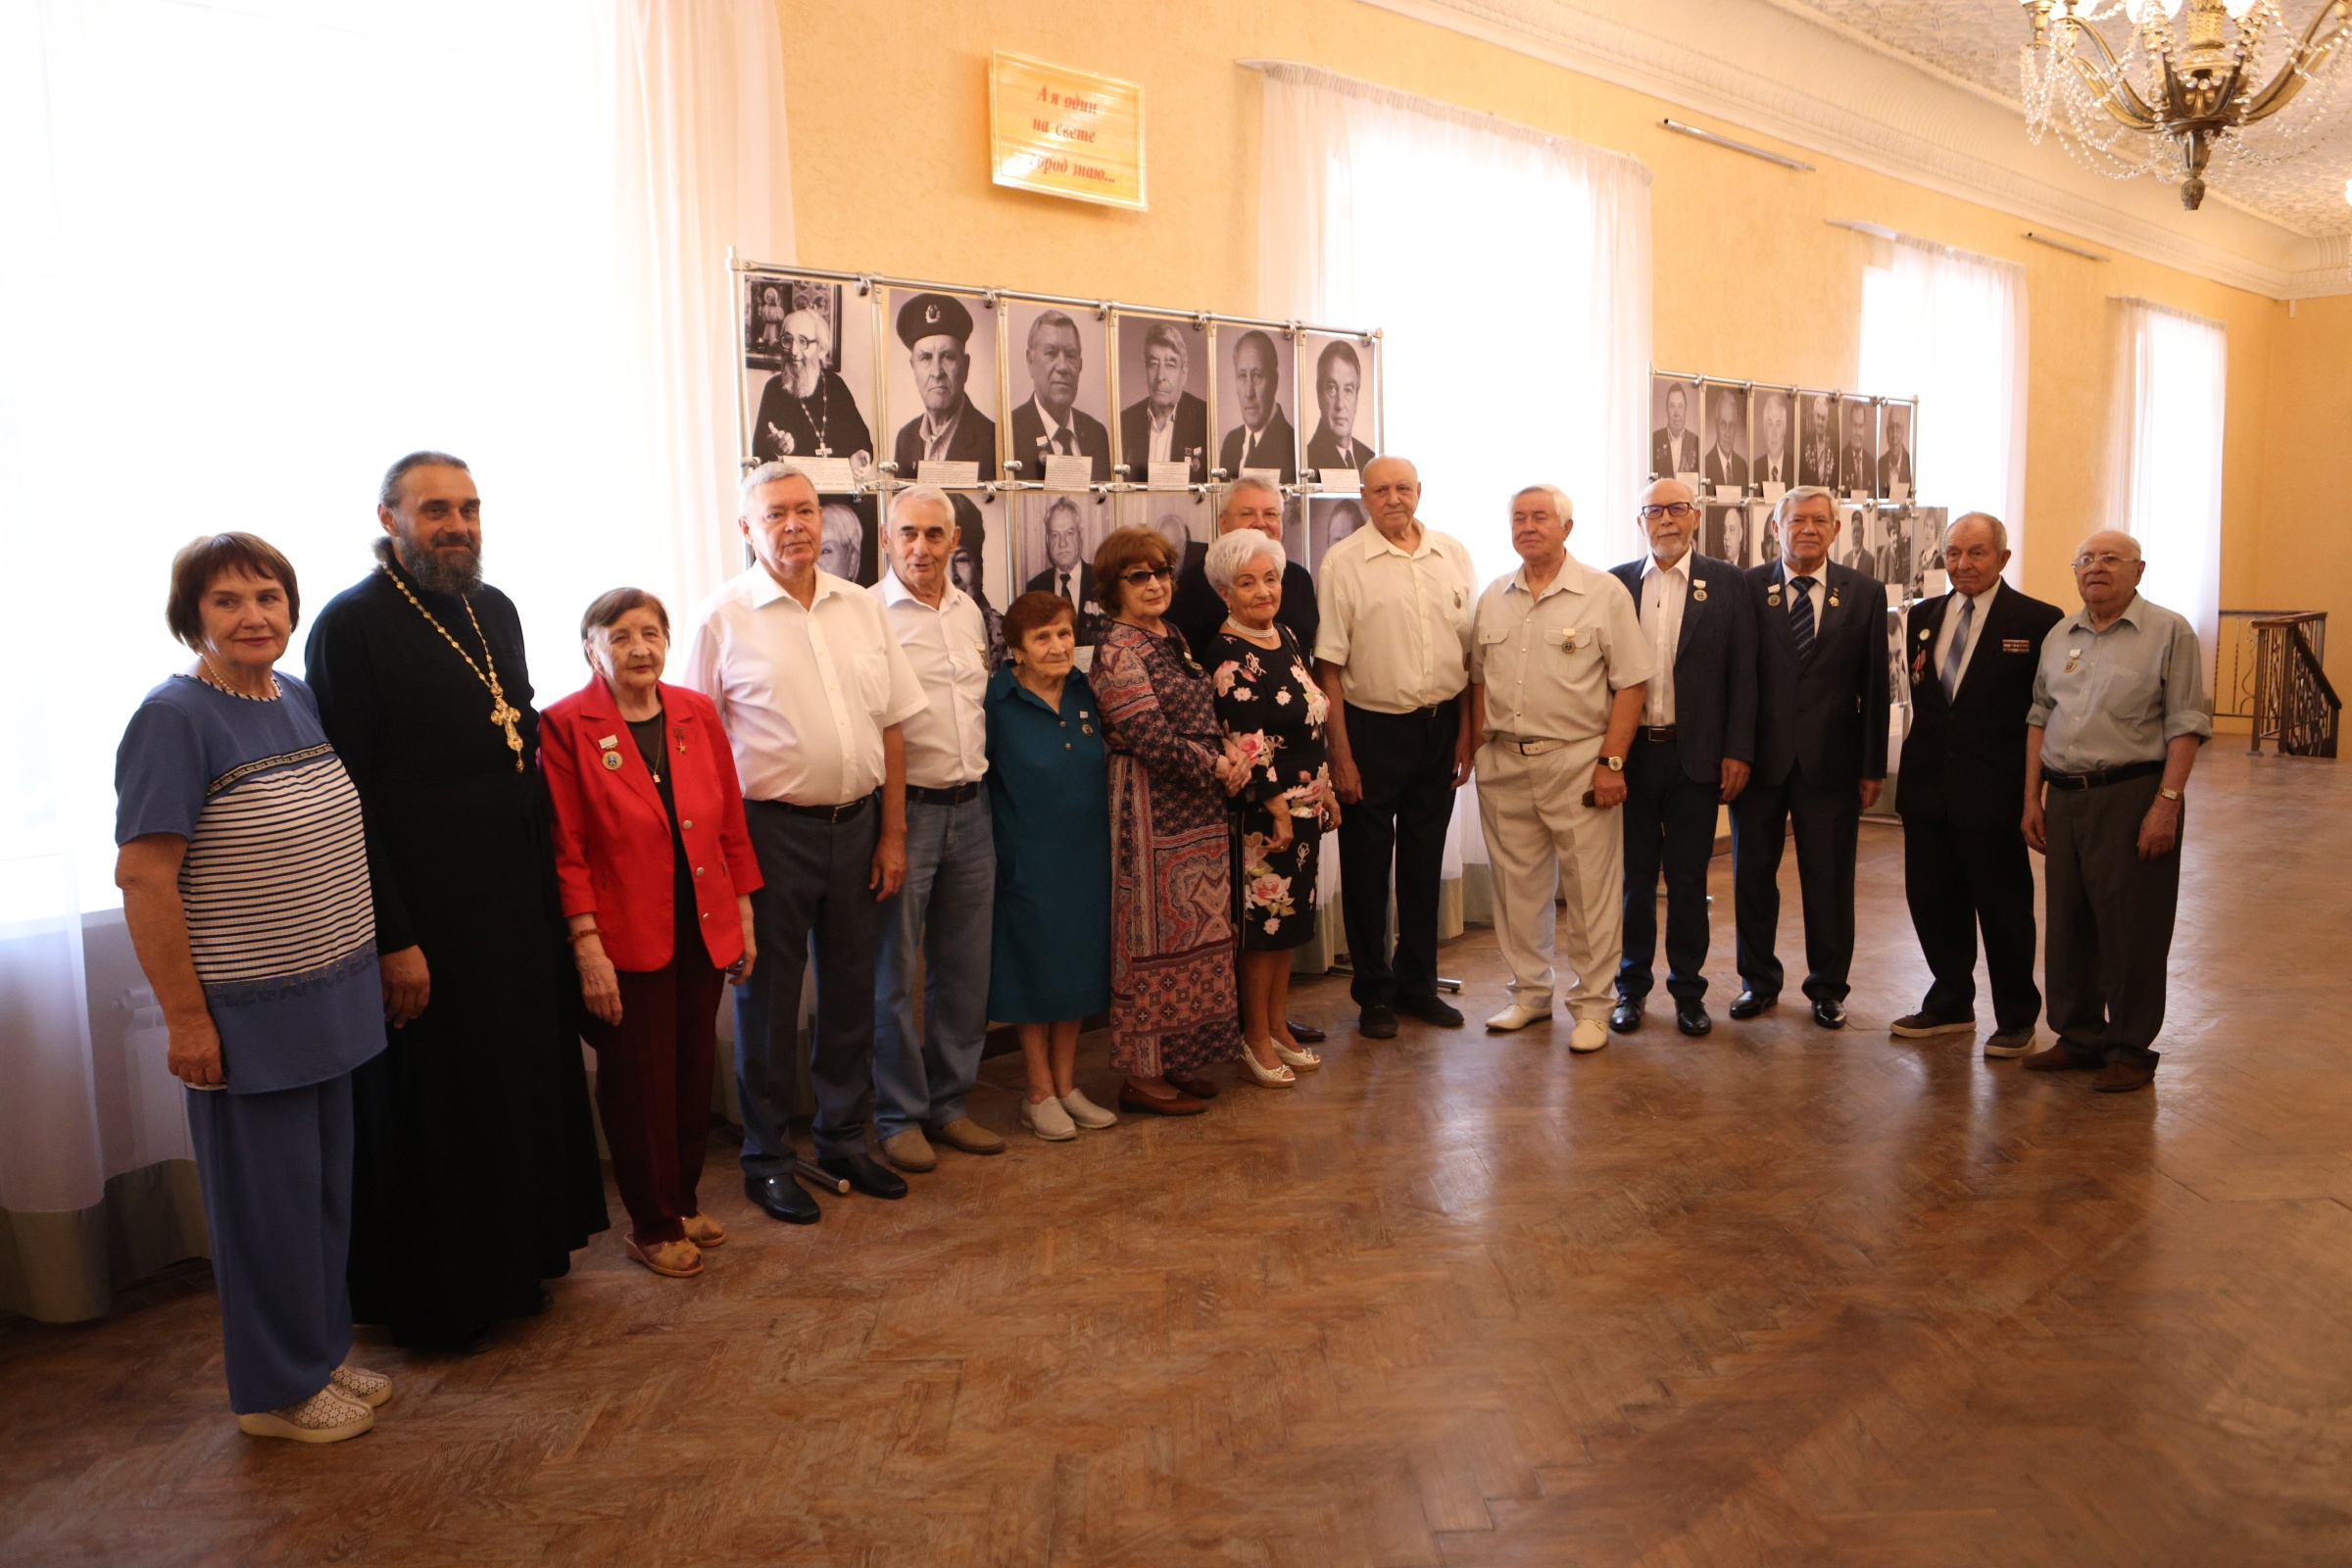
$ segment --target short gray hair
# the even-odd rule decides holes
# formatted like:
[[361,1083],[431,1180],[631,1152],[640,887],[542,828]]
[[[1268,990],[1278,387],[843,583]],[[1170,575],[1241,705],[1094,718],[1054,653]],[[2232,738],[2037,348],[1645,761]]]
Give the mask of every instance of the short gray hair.
[[1278,486],[1263,479],[1246,476],[1235,480],[1227,488],[1225,498],[1220,508],[1219,516],[1223,516],[1226,510],[1232,506],[1235,498],[1245,489],[1256,489],[1274,497],[1278,506],[1282,503],[1282,495]]
[[401,501],[401,481],[410,470],[422,466],[439,466],[469,472],[468,466],[464,460],[444,452],[429,450],[409,453],[398,460],[386,470],[379,491],[379,503],[387,509],[397,511]]
[[813,493],[816,488],[813,478],[798,465],[786,460],[777,459],[762,463],[742,476],[738,489],[739,514],[748,516],[755,491],[765,484],[796,478],[808,482]]
[[957,521],[953,503],[945,491],[934,485],[917,483],[899,490],[893,495],[888,512],[889,521],[894,524],[899,514],[910,505],[930,505],[936,507],[949,525],[956,526]]
[[1181,363],[1189,368],[1189,347],[1174,324],[1164,321],[1154,321],[1146,328],[1143,339],[1143,347],[1147,352],[1154,345],[1170,348],[1176,353]]
[[1974,511],[1964,514],[1950,522],[1944,532],[1944,542],[1947,549],[1952,538],[1963,525],[1972,522],[1981,522],[1988,528],[1996,550],[2007,552],[2009,545],[2007,531],[2002,521],[1988,513]]
[[1546,482],[1524,486],[1514,492],[1511,499],[1514,504],[1522,497],[1531,494],[1542,494],[1548,499],[1561,521],[1573,522],[1573,502],[1566,492],[1558,486]]
[[1834,490],[1821,485],[1797,485],[1787,490],[1775,505],[1770,517],[1771,522],[1776,525],[1782,522],[1789,515],[1800,501],[1816,497],[1827,499],[1831,503],[1833,519],[1839,518],[1838,498]]
[[1252,562],[1261,558],[1271,558],[1278,574],[1287,566],[1287,556],[1281,542],[1256,529],[1237,529],[1221,535],[1208,546],[1203,563],[1203,572],[1209,584],[1221,595],[1230,591],[1235,577]]
[[1034,348],[1041,333],[1049,329],[1067,328],[1074,335],[1083,338],[1074,319],[1066,314],[1057,310],[1047,310],[1039,315],[1032,322],[1025,337],[1025,348]]
[[2101,528],[2094,531],[2078,544],[2074,557],[2079,559],[2091,539],[2110,534],[2122,539],[2129,545],[2130,551],[2126,559],[2131,562],[2144,561],[2144,555],[2139,541],[2126,530],[2114,528]]

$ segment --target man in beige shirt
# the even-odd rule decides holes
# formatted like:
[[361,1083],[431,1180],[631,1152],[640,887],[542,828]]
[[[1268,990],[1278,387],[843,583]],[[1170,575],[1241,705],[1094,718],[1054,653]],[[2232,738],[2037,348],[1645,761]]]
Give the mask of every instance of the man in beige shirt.
[[[1470,554],[1459,541],[1425,527],[1416,516],[1422,486],[1410,462],[1380,457],[1362,470],[1362,499],[1372,523],[1332,546],[1322,562],[1315,657],[1331,709],[1327,731],[1331,777],[1347,809],[1339,832],[1343,906],[1361,1034],[1377,1040],[1396,1037],[1399,1010],[1443,1027],[1459,1027],[1462,1014],[1436,996],[1437,910],[1444,847],[1455,790],[1468,779],[1474,737],[1464,692],[1475,579]],[[1396,948],[1389,957],[1387,910],[1393,873],[1397,913]]]
[[1512,1031],[1552,1016],[1555,888],[1565,904],[1557,944],[1577,975],[1568,1000],[1576,1021],[1569,1048],[1582,1054],[1605,1047],[1622,926],[1624,763],[1653,674],[1653,654],[1631,596],[1613,576],[1573,560],[1565,545],[1573,524],[1570,499],[1554,485],[1524,488],[1511,502],[1512,542],[1523,565],[1487,586],[1477,605],[1469,688],[1472,722],[1485,739],[1477,758],[1478,800],[1491,869],[1497,942],[1513,973],[1511,1004],[1488,1020],[1490,1030]]

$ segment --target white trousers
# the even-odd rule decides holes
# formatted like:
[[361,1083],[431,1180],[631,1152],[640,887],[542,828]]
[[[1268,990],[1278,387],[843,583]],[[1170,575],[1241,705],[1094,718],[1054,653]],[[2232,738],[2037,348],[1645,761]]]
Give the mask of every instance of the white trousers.
[[[1483,835],[1488,848],[1497,944],[1514,976],[1510,989],[1514,1003],[1546,1011],[1554,1004],[1554,951],[1575,974],[1567,999],[1574,1018],[1605,1020],[1613,1004],[1613,979],[1622,950],[1623,808],[1597,808],[1583,804],[1604,737],[1596,736],[1531,758],[1513,748],[1484,744],[1476,756],[1476,775]],[[1564,903],[1555,923],[1555,889]]]

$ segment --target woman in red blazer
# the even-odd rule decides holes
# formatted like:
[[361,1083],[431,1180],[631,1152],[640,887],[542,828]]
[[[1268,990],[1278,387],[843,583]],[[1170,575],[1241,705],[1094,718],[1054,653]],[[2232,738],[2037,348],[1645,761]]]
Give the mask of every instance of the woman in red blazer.
[[583,1032],[598,1054],[597,1099],[620,1195],[633,1222],[627,1252],[658,1274],[685,1278],[702,1272],[702,1251],[725,1241],[719,1224],[700,1214],[697,1191],[706,1147],[721,977],[744,983],[756,959],[750,894],[761,886],[730,748],[710,701],[693,690],[662,683],[669,625],[662,602],[641,590],[621,587],[597,598],[582,618],[583,649],[595,673],[580,691],[547,708],[540,716],[541,757],[555,808],[558,876],[590,1019]]

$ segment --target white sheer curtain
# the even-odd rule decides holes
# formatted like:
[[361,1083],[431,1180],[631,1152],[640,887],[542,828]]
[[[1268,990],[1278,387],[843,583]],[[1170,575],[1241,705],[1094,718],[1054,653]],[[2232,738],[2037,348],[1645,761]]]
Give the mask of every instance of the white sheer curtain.
[[1892,242],[1889,266],[1865,270],[1859,390],[1882,396],[1920,398],[1914,456],[1915,500],[1948,509],[1952,516],[1979,510],[2002,518],[2009,532],[2013,554],[2008,575],[2015,584],[2023,562],[2028,307],[2023,269],[2017,264],[1944,247],[1904,234]]
[[258,532],[289,554],[311,610],[368,569],[375,481],[393,456],[428,444],[467,457],[485,496],[486,569],[519,606],[543,701],[578,684],[577,613],[594,593],[627,580],[683,603],[723,571],[734,417],[724,249],[783,256],[784,120],[777,22],[769,0],[249,0],[234,9],[148,0],[6,0],[0,26],[0,567],[15,586],[20,673],[0,708],[0,1306],[64,1318],[104,1310],[109,1275],[185,1254],[166,1231],[126,1245],[109,1183],[185,1157],[185,1131],[111,887],[114,746],[141,692],[188,660],[166,636],[161,612],[170,554],[194,535],[230,528]]
[[[1516,568],[1507,523],[1509,497],[1528,483],[1557,483],[1570,494],[1578,520],[1569,547],[1580,561],[1605,568],[1640,553],[1633,509],[1646,477],[1646,390],[1651,339],[1650,171],[1631,158],[1298,63],[1250,62],[1264,74],[1258,313],[1272,318],[1383,329],[1384,451],[1412,459],[1424,483],[1423,521],[1465,542],[1484,581]],[[1486,862],[1474,789],[1459,791],[1446,850],[1443,932],[1486,915],[1484,875],[1463,876]],[[1336,943],[1336,854],[1323,858],[1326,938]]]
[[2229,350],[2226,323],[2136,299],[2121,299],[2117,342],[2115,410],[2119,428],[2110,525],[2134,536],[2148,564],[2140,589],[2148,598],[2185,616],[2199,632],[2209,682],[2217,665],[2222,495]]

